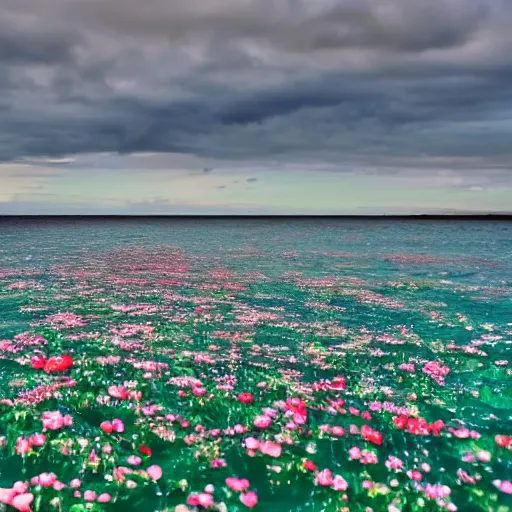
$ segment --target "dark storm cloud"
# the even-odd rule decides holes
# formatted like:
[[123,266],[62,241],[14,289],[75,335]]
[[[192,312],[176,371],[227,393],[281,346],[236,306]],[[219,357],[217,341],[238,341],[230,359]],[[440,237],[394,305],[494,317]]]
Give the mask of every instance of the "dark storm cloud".
[[492,166],[497,157],[503,173],[512,167],[512,3],[505,0],[392,0],[383,3],[372,0],[208,0],[100,0],[3,0],[0,6],[0,161],[43,156],[55,158],[80,153],[176,152],[223,160],[324,161],[376,165],[394,157],[397,162],[445,158],[454,166]]

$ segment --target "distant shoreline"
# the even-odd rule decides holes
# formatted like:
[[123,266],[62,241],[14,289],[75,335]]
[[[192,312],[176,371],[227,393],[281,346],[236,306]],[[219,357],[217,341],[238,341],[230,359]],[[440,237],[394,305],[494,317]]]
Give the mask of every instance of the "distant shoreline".
[[127,214],[113,215],[51,215],[47,214],[41,215],[0,215],[0,221],[25,220],[71,220],[75,221],[84,220],[187,220],[245,219],[290,220],[320,220],[324,219],[339,220],[438,220],[499,221],[512,221],[512,214],[458,214],[424,214],[402,215],[308,215],[214,215],[197,214],[169,215],[131,215]]

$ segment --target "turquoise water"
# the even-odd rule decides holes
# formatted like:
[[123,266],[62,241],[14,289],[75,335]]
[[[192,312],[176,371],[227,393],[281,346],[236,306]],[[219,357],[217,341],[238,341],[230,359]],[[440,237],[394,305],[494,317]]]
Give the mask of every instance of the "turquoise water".
[[[240,500],[240,493],[226,487],[225,478],[232,476],[249,479],[261,510],[366,510],[387,510],[391,506],[401,510],[507,510],[509,493],[497,483],[511,481],[512,447],[497,445],[495,435],[512,436],[512,222],[286,219],[132,220],[1,221],[0,226],[0,288],[1,398],[5,399],[0,435],[7,436],[0,472],[0,485],[6,488],[51,469],[67,487],[50,490],[34,483],[27,489],[37,510],[49,510],[51,500],[58,498],[65,510],[85,507],[84,494],[74,496],[63,473],[83,479],[95,493],[108,492],[110,503],[88,502],[96,510],[162,510],[186,503],[193,510],[195,496],[209,484],[215,485],[211,509],[246,510],[252,496]],[[78,469],[91,450],[77,449],[65,458],[56,452],[58,443],[89,439],[100,453],[105,440],[98,425],[113,415],[123,418],[131,436],[112,456],[102,455],[99,468]],[[59,377],[31,367],[31,357],[40,352],[45,358],[69,352],[75,360],[67,374],[77,383],[40,402],[27,404],[20,399],[39,385],[52,385]],[[142,464],[145,469],[153,462],[164,470],[157,487],[143,473],[133,477],[135,488],[106,477],[139,447],[141,437],[154,451]],[[73,427],[48,433],[46,444],[24,456],[16,452],[17,439],[38,432],[42,413],[56,408],[74,417]],[[286,406],[268,429],[260,429],[252,424],[263,408],[295,396],[306,402],[308,431],[289,423]],[[121,385],[125,380],[137,381],[146,407],[159,406],[161,411],[147,414],[133,403],[100,403],[109,385]],[[402,415],[445,423],[439,436],[414,434],[397,428],[393,418]],[[209,394],[177,396],[172,377],[197,377]],[[248,454],[244,443],[247,436],[280,444],[282,455]],[[366,423],[384,435],[381,445],[348,431],[351,423],[359,429]],[[323,468],[343,476],[349,487],[341,490],[320,483]],[[378,463],[362,464],[347,455],[354,446],[376,452]],[[430,498],[427,483],[448,485],[452,492],[445,500]],[[348,379],[346,389],[318,390],[318,383],[338,376]],[[175,413],[191,421],[192,427],[181,428],[164,416]],[[237,423],[246,430],[212,437],[212,429],[227,430]],[[392,454],[404,462],[401,470],[387,468],[385,463]],[[155,421],[174,433],[172,441],[155,432]],[[255,401],[243,405],[236,397],[242,392],[251,392]],[[218,390],[219,382],[234,377],[233,389]],[[488,453],[490,460],[469,461],[469,454]],[[422,471],[422,483],[414,482],[406,471]],[[61,313],[77,315],[78,323],[52,316]],[[343,426],[342,437],[320,426]],[[304,460],[314,460],[316,472],[303,469]],[[215,459],[226,460],[226,467],[211,468]],[[344,406],[333,407],[329,400],[345,400]],[[447,374],[439,378],[437,368],[446,368]],[[155,361],[164,365],[160,371],[151,366]],[[399,367],[413,364],[414,373]],[[372,418],[362,419],[361,412],[368,411]],[[47,343],[30,340],[41,335]],[[374,402],[389,404],[377,410]],[[101,360],[118,356],[114,363]]]
[[[510,283],[512,271],[510,260],[512,252],[511,222],[433,221],[360,220],[354,221],[322,219],[310,220],[187,219],[183,220],[55,221],[40,221],[2,222],[0,226],[2,266],[23,266],[40,269],[53,263],[62,263],[91,254],[133,247],[155,248],[170,247],[183,249],[187,254],[213,257],[236,268],[238,262],[231,257],[247,251],[255,252],[255,263],[258,268],[274,272],[299,266],[311,271],[317,264],[326,273],[333,272],[332,263],[322,252],[341,252],[337,259],[344,258],[351,262],[365,260],[380,267],[385,275],[407,275],[408,269],[389,264],[388,256],[419,255],[442,259],[437,263],[429,260],[427,269],[414,268],[409,271],[441,276],[441,272],[457,267],[460,273],[450,276],[468,283],[488,283],[488,279]],[[297,252],[299,257],[276,266],[276,261],[269,262],[267,256],[279,256],[287,252]]]

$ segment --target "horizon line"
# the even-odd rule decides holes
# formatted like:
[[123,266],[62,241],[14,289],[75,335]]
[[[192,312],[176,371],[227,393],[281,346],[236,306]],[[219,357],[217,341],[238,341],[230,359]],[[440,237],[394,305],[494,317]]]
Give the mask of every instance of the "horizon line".
[[137,214],[29,214],[25,215],[15,214],[0,214],[0,220],[44,220],[48,219],[61,220],[76,220],[103,219],[108,220],[155,219],[277,219],[330,219],[363,220],[367,219],[376,220],[460,220],[512,220],[512,213],[463,214],[459,213],[446,214],[369,214],[365,215],[335,214],[252,214]]

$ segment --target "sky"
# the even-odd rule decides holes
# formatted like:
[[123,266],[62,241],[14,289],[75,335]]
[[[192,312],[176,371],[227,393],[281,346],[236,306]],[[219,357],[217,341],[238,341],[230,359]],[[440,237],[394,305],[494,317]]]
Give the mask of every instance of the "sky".
[[508,0],[49,0],[0,0],[0,214],[387,214],[512,212],[512,2]]

